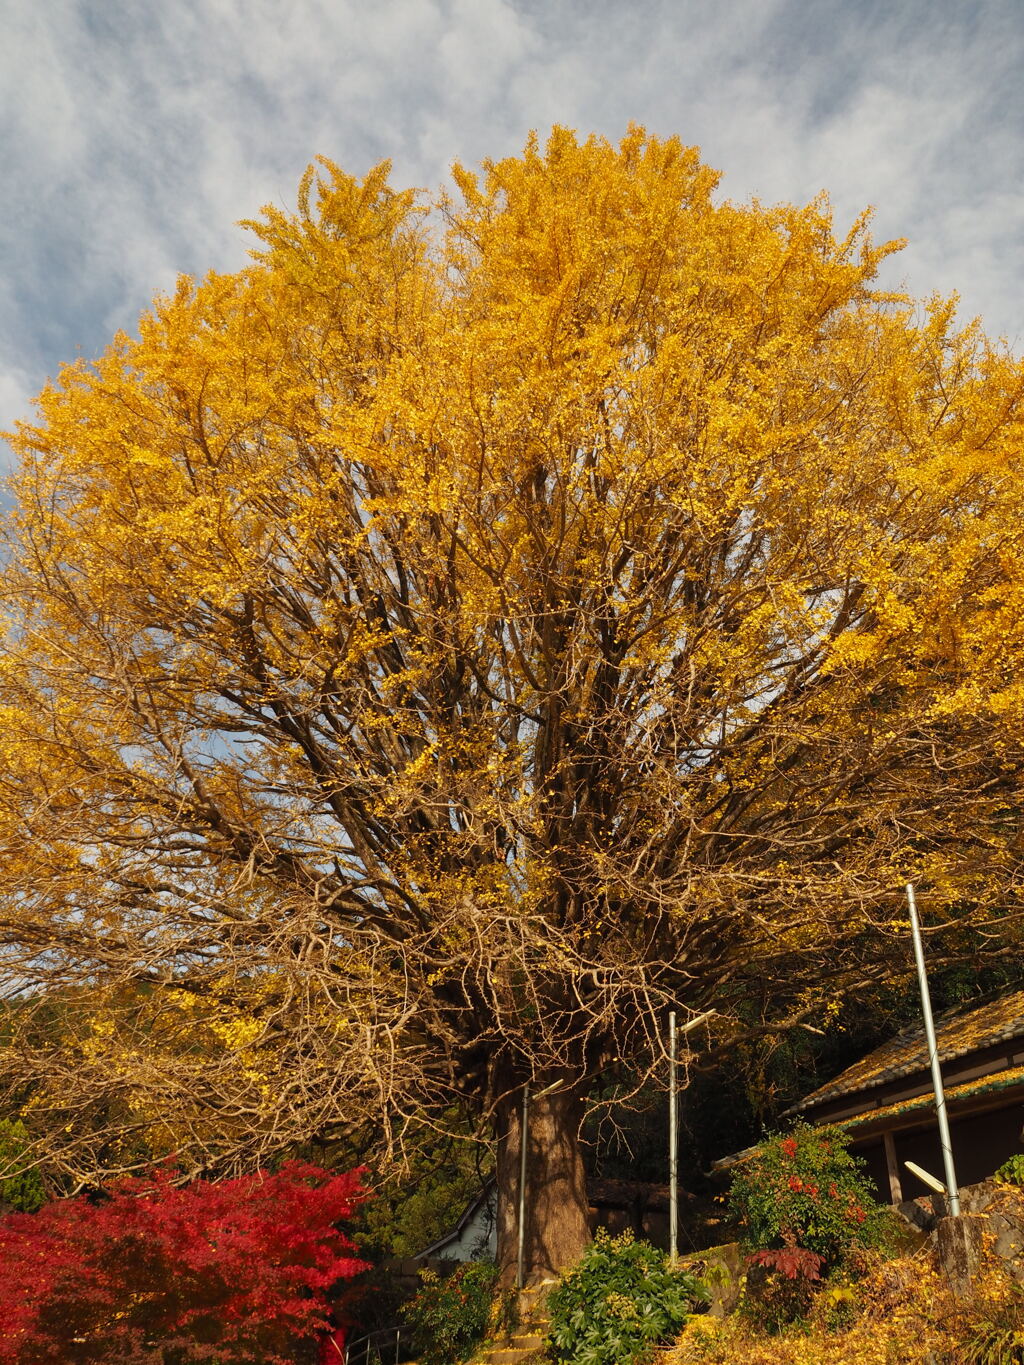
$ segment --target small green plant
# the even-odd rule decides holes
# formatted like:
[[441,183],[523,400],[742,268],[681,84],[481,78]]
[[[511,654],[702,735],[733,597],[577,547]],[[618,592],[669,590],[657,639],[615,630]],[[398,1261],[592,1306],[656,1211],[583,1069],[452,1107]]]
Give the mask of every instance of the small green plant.
[[860,1304],[859,1292],[855,1286],[841,1277],[838,1277],[822,1290],[818,1303],[817,1314],[822,1327],[828,1332],[839,1332],[848,1329],[855,1320]]
[[976,1322],[965,1343],[967,1353],[965,1357],[974,1365],[1022,1365],[1024,1361],[1024,1323],[1019,1305],[1014,1305],[992,1313],[989,1319]]
[[1012,1156],[999,1167],[995,1173],[995,1179],[1007,1184],[1024,1186],[1024,1153],[1019,1153]]
[[696,1306],[706,1306],[708,1295],[703,1285],[691,1273],[670,1269],[666,1255],[646,1242],[635,1241],[630,1233],[614,1239],[602,1228],[577,1264],[548,1298],[550,1321],[549,1346],[556,1360],[574,1365],[635,1365],[650,1358],[654,1347],[676,1335]]
[[489,1261],[463,1263],[449,1275],[443,1278],[430,1271],[421,1272],[421,1289],[406,1305],[405,1316],[413,1331],[420,1365],[457,1365],[468,1358],[485,1335],[489,1326],[497,1274],[497,1267]]

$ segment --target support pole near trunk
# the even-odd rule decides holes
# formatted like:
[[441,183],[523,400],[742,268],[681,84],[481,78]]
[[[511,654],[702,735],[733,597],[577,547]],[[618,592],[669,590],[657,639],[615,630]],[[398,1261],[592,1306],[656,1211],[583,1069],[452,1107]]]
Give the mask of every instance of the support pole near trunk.
[[673,1010],[669,1015],[669,1247],[670,1263],[675,1266],[678,1254],[678,1113],[677,1090],[677,1015]]
[[938,1054],[918,916],[913,884],[907,883],[906,888],[915,959],[922,1003],[922,1010],[936,1105],[936,1111],[942,1152],[949,1211],[951,1216],[958,1217],[960,1213],[959,1191],[955,1171],[940,1064]]
[[674,1265],[678,1258],[678,1041],[679,1035],[685,1035],[716,1015],[716,1010],[708,1010],[689,1020],[679,1029],[677,1025],[677,1014],[672,1010],[669,1015],[669,1041],[668,1045],[669,1065],[669,1248],[670,1262]]
[[518,1238],[516,1288],[521,1291],[524,1286],[525,1238],[527,1153],[530,1088],[528,1081],[523,1088],[521,1123],[519,1197],[518,1202]]

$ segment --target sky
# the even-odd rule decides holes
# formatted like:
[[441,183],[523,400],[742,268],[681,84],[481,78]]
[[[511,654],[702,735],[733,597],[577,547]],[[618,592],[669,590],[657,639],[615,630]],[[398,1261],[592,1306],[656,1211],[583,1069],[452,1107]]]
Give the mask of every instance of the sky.
[[64,361],[99,355],[118,328],[130,331],[155,293],[172,290],[177,276],[245,265],[248,235],[235,224],[269,202],[290,208],[303,167],[319,153],[360,175],[384,157],[393,160],[393,183],[437,189],[454,159],[470,164],[519,152],[531,128],[543,135],[555,122],[617,140],[631,121],[701,148],[704,160],[722,172],[721,198],[805,202],[827,189],[842,232],[866,205],[875,206],[875,239],[906,237],[907,249],[887,264],[886,282],[921,296],[958,291],[963,320],[980,315],[987,331],[1024,347],[1024,0],[187,0],[5,0],[0,65],[0,180],[7,200],[0,229],[0,428],[31,414],[31,398]]

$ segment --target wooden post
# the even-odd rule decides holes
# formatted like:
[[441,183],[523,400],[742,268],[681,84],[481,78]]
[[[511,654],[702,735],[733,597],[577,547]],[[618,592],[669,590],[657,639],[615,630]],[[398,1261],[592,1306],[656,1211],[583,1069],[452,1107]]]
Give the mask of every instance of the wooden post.
[[883,1132],[883,1141],[888,1177],[891,1202],[895,1207],[903,1202],[903,1196],[893,1137],[891,1131],[887,1130]]

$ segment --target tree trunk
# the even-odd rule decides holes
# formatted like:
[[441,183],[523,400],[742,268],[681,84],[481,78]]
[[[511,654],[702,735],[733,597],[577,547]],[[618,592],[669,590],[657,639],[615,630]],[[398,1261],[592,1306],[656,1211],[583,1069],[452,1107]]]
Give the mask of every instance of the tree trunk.
[[[523,1280],[525,1286],[558,1275],[578,1258],[589,1240],[588,1205],[579,1131],[583,1113],[583,1097],[567,1088],[530,1100],[527,1131]],[[519,1088],[499,1106],[497,1117],[497,1252],[501,1284],[507,1287],[516,1283],[519,1229],[519,1196],[523,1091]],[[543,1091],[555,1078],[542,1075],[534,1084],[535,1091]]]

